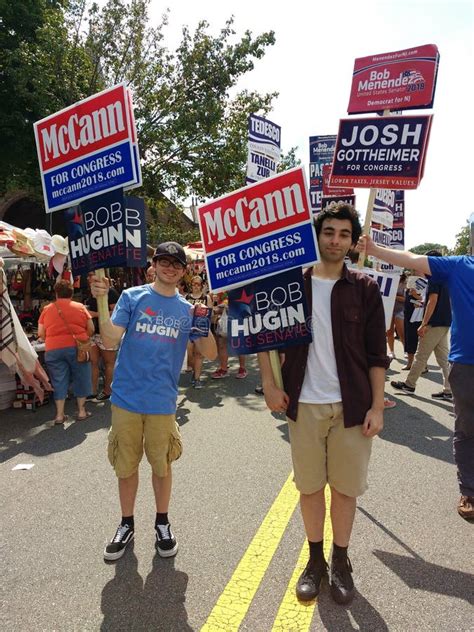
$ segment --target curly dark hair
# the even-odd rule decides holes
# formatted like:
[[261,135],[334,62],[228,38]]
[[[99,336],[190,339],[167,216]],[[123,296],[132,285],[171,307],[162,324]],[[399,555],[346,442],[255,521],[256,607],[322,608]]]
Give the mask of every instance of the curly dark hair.
[[362,230],[359,218],[359,215],[353,205],[341,202],[340,203],[326,207],[325,209],[317,214],[314,223],[316,233],[318,238],[321,231],[324,220],[329,219],[350,220],[352,227],[352,244],[356,244],[361,236]]

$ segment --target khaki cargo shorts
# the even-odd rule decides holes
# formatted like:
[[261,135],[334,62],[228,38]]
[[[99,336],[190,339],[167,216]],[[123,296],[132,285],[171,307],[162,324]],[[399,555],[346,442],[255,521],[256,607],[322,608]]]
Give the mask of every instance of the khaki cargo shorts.
[[312,494],[323,488],[327,483],[339,493],[352,497],[361,496],[368,489],[367,476],[373,438],[368,438],[363,435],[361,425],[350,428],[344,428],[342,409],[342,403],[328,404],[311,404],[299,403],[297,421],[288,420],[295,484],[298,490],[304,494]]
[[180,457],[182,453],[182,444],[180,432],[174,414],[164,415],[143,414],[131,412],[116,406],[112,404],[112,424],[108,436],[108,458],[118,478],[128,478],[137,472],[144,451],[154,473],[159,477],[165,477],[169,472],[169,465]]

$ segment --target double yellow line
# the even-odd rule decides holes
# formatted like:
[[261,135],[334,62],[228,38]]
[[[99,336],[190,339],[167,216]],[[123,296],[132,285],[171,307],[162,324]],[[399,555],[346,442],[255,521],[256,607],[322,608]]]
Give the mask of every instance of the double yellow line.
[[[293,475],[290,474],[229,581],[200,632],[237,632],[252,602],[284,533],[291,517],[298,503],[299,495],[293,483]],[[285,632],[296,630],[303,632],[309,629],[315,605],[315,601],[305,605],[297,601],[295,594],[296,581],[303,570],[308,558],[308,551],[306,541],[301,550],[297,564],[289,583],[271,630]],[[332,531],[328,508],[330,500],[329,488],[326,487],[326,503],[327,507],[324,538],[325,544],[325,553],[327,558],[332,541]]]

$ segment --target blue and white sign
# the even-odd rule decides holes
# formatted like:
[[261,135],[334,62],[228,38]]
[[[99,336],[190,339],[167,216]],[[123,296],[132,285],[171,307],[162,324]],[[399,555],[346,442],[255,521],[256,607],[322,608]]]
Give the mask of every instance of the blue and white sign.
[[101,268],[122,266],[131,267],[144,267],[146,263],[146,230],[144,201],[140,198],[123,196],[123,190],[115,190],[108,193],[88,199],[78,207],[71,208],[64,212],[69,238],[69,250],[73,275],[79,275]]
[[262,117],[253,114],[248,117],[248,154],[246,184],[254,183],[276,174],[278,165],[280,161],[281,147],[281,127]]
[[371,227],[370,232],[371,236],[374,242],[378,245],[386,247],[391,247],[391,239],[390,235],[388,231],[384,231],[372,228]]
[[295,269],[260,280],[229,292],[228,325],[228,347],[230,352],[240,355],[249,354],[312,342],[310,327],[310,316],[304,290],[302,269]]
[[136,167],[138,159],[129,140],[111,149],[107,149],[95,154],[45,173],[43,177],[45,196],[49,212],[73,205],[79,200],[83,200],[97,195],[104,190],[110,191],[128,186],[136,180]]
[[398,286],[399,280],[399,275],[388,274],[376,271],[370,268],[363,268],[362,272],[374,279],[377,283],[379,287],[382,299],[384,309],[386,330],[389,330],[391,324]]
[[324,135],[322,136],[313,136],[309,137],[309,160],[310,182],[309,193],[312,212],[317,214],[322,208],[323,186],[323,166],[332,164],[336,143],[336,135]]
[[372,214],[372,223],[381,225],[387,228],[391,229],[393,225],[393,218],[395,210],[395,191],[390,189],[377,189]]

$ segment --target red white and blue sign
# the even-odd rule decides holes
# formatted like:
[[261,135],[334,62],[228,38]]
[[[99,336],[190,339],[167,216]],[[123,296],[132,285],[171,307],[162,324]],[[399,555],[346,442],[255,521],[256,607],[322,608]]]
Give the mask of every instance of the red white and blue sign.
[[439,61],[439,55],[438,48],[434,45],[430,44],[409,49],[359,58],[355,60],[349,104],[347,110],[349,114],[376,112],[382,110],[397,110],[431,108],[433,104]]
[[207,203],[198,209],[201,237],[205,254],[209,285],[212,291],[231,289],[285,270],[313,264],[319,260],[317,245],[303,167],[297,167]]
[[278,165],[280,161],[281,145],[281,127],[265,118],[253,114],[248,117],[248,153],[246,183],[248,184],[256,182],[276,174]]
[[353,188],[336,188],[329,186],[331,170],[331,165],[323,165],[323,194],[321,204],[321,210],[325,210],[328,206],[336,204],[346,204],[355,206],[355,197]]
[[309,139],[309,160],[310,182],[309,194],[312,212],[316,213],[320,211],[322,207],[323,187],[323,166],[332,164],[336,142],[336,135],[324,135],[322,136],[311,136]]
[[308,344],[312,342],[310,327],[310,316],[304,290],[302,269],[293,269],[228,292],[229,305],[228,310],[228,349],[232,354],[243,355],[272,350],[299,344]]
[[395,210],[395,200],[396,194],[395,190],[385,189],[377,189],[372,212],[372,223],[388,228],[392,228],[393,224],[393,218]]
[[41,175],[46,212],[50,212],[71,207],[90,197],[119,188],[133,188],[141,185],[141,177],[136,133],[131,102],[131,96],[125,84],[120,84],[81,101],[35,123],[34,130]]
[[123,190],[118,189],[84,201],[79,207],[70,208],[64,212],[69,240],[69,252],[73,274],[80,275],[97,269],[111,267],[144,267],[146,263],[146,230],[144,200],[136,197],[123,197]]
[[432,120],[432,116],[395,116],[380,118],[361,118],[341,119],[330,180],[330,186],[349,186],[366,188],[413,189],[417,188],[423,175],[424,164]]

